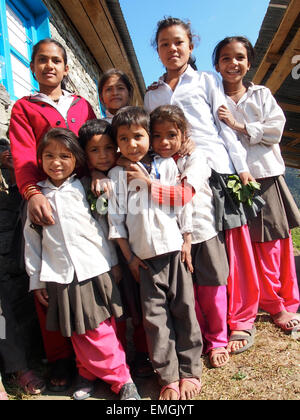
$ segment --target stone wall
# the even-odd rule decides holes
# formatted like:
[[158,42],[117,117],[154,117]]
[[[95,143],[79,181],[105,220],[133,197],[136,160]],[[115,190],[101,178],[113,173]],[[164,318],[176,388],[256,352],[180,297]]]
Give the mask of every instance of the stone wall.
[[[68,79],[67,88],[72,92],[80,95],[87,99],[91,104],[97,116],[100,116],[97,88],[97,82],[101,74],[101,70],[85,46],[85,44],[64,12],[62,8],[56,0],[43,0],[50,14],[50,25],[51,37],[59,41],[66,48],[70,70]],[[11,108],[13,104],[4,86],[0,84],[0,138],[5,137],[8,128]]]

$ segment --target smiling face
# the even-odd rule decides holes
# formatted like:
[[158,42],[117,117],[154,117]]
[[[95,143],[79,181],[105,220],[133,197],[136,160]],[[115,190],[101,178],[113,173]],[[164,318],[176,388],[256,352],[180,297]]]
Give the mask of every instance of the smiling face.
[[129,92],[125,84],[118,75],[112,75],[106,82],[103,87],[101,94],[101,100],[104,105],[109,112],[114,115],[119,109],[127,105],[128,105],[130,99],[129,96]]
[[72,174],[75,168],[76,164],[76,159],[69,149],[59,142],[55,140],[50,140],[48,144],[44,149],[42,155],[42,167],[44,171],[54,185],[58,187],[63,184],[66,179]]
[[50,42],[45,42],[40,45],[37,53],[35,56],[33,63],[31,63],[31,69],[35,76],[39,84],[40,90],[41,92],[46,91],[50,88],[56,87],[60,86],[63,79],[68,73],[68,67],[65,63],[62,50],[59,46],[54,43]]
[[121,153],[123,156],[132,162],[138,162],[142,160],[148,152],[149,148],[149,136],[146,130],[141,126],[135,124],[129,125],[131,126],[123,125],[119,126],[117,130],[117,143]]
[[250,69],[250,64],[248,60],[247,50],[241,42],[233,41],[223,47],[220,52],[218,63],[216,66],[216,70],[220,73],[224,82],[232,84],[237,84],[241,82],[249,69]]
[[166,158],[172,157],[175,154],[180,150],[184,137],[181,131],[179,130],[174,122],[166,121],[161,122],[157,122],[153,124],[151,136],[152,142],[151,142],[154,152],[160,155],[161,157]]
[[193,49],[186,31],[182,26],[178,25],[172,25],[160,31],[158,36],[157,43],[157,48],[159,56],[161,61],[168,71],[177,71],[186,68],[191,53]]
[[85,149],[88,160],[92,168],[96,169],[100,171],[105,172],[112,168],[115,164],[117,156],[117,150],[116,146],[110,136],[103,134],[98,134],[100,135],[95,135],[89,140]]

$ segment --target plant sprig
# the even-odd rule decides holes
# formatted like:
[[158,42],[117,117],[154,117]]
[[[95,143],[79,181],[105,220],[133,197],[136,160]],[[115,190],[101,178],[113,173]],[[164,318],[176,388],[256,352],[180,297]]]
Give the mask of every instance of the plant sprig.
[[236,201],[240,202],[245,203],[249,206],[252,206],[255,193],[261,189],[261,184],[255,181],[249,181],[247,185],[242,184],[242,183],[238,175],[230,175],[228,178],[227,187],[230,191]]
[[108,206],[108,201],[105,195],[104,191],[101,191],[99,197],[97,197],[93,194],[91,190],[89,190],[87,194],[87,199],[90,205],[90,206],[91,211],[96,211],[100,214],[106,214]]

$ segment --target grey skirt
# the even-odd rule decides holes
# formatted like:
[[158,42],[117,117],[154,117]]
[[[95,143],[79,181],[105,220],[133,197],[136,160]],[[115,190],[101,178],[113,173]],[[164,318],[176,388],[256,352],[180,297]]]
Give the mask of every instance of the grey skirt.
[[300,225],[300,212],[290,192],[283,176],[265,178],[256,180],[261,183],[261,194],[266,204],[262,209],[256,218],[249,220],[248,223],[250,235],[253,242],[264,242],[281,239],[285,239],[289,237],[290,228],[291,229]]
[[229,273],[229,266],[225,243],[225,236],[223,232],[219,232],[219,234],[207,241],[197,244],[193,244],[191,252],[194,271],[192,275],[194,283],[200,286],[216,286],[227,285],[227,280]]
[[264,202],[261,196],[257,194],[253,197],[253,204],[250,206],[236,201],[231,194],[230,190],[227,187],[227,183],[231,174],[220,174],[213,170],[212,169],[212,174],[209,180],[210,187],[212,189],[215,209],[216,229],[220,232],[224,230],[228,230],[245,225],[251,219],[256,217],[258,213],[264,205]]
[[50,331],[55,331],[60,330],[63,336],[70,337],[72,333],[83,334],[88,330],[92,330],[98,327],[100,323],[113,316],[117,319],[123,315],[122,304],[118,288],[110,272],[109,272],[79,283],[76,276],[71,284],[60,284],[52,282],[47,282],[47,290],[49,297],[49,305],[47,313],[47,319],[46,328]]

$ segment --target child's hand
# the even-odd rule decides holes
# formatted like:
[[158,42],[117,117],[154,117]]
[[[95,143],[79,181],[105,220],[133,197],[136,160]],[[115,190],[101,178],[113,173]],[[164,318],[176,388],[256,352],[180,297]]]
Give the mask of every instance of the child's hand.
[[132,162],[128,159],[123,156],[120,156],[117,161],[117,165],[122,167],[127,171],[131,170],[136,167],[139,166]]
[[111,272],[113,276],[116,283],[119,284],[122,278],[122,273],[121,268],[119,264],[116,265],[111,268]]
[[191,249],[191,236],[190,234],[186,234],[184,242],[182,246],[181,253],[181,261],[186,263],[188,269],[192,274],[194,271],[194,269],[192,264]]
[[235,125],[236,127],[236,122],[231,113],[225,105],[223,105],[219,107],[218,111],[218,115],[219,119],[229,126],[230,128],[234,129]]
[[112,189],[111,184],[111,180],[105,176],[102,172],[99,171],[95,169],[91,171],[92,182],[91,183],[91,190],[94,195],[98,197],[104,192],[107,196],[108,199],[111,194]]
[[37,299],[43,306],[47,307],[49,306],[48,301],[48,294],[46,288],[42,289],[39,289],[34,291],[34,293]]
[[126,171],[127,179],[127,184],[128,184],[132,181],[137,179],[141,180],[141,182],[139,186],[141,188],[147,187],[151,187],[151,184],[152,182],[149,176],[146,175],[138,165],[134,165],[136,166],[129,171]]
[[147,87],[146,91],[156,90],[157,89],[159,85],[158,82],[154,82],[149,86]]
[[180,149],[178,153],[179,153],[180,157],[181,155],[182,157],[191,155],[194,151],[195,149],[195,145],[194,141],[189,138],[188,138],[184,141],[183,141]]
[[49,202],[46,197],[42,194],[37,194],[30,197],[28,204],[28,212],[30,220],[35,224],[43,226],[52,225],[56,224],[52,216],[52,211],[51,206]]
[[239,173],[239,176],[243,184],[243,185],[247,185],[249,181],[255,181],[255,178],[248,172],[243,172]]
[[130,263],[128,264],[131,272],[135,280],[139,283],[140,281],[140,267],[145,268],[143,269],[148,269],[148,268],[143,261],[138,258],[138,257],[134,255],[132,259],[132,262],[128,262]]

